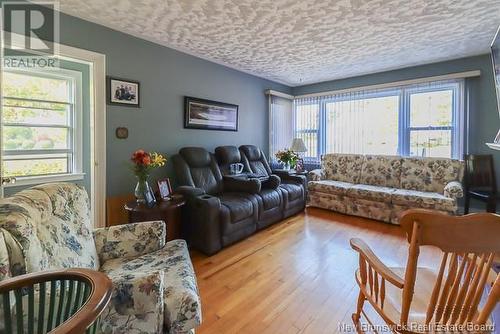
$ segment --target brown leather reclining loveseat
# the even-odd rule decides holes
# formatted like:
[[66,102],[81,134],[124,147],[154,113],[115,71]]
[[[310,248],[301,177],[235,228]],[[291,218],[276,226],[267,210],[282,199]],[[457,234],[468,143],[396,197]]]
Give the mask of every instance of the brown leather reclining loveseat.
[[[305,177],[292,177],[282,180],[277,176],[272,174],[264,155],[256,146],[246,145],[239,148],[232,146],[217,147],[214,155],[203,148],[195,147],[182,148],[172,159],[179,187],[175,190],[184,195],[187,201],[183,214],[183,223],[184,233],[190,246],[208,255],[214,254],[224,247],[245,238],[263,228],[303,210],[305,206]],[[230,175],[228,166],[233,163],[244,163],[244,172],[238,175]]]

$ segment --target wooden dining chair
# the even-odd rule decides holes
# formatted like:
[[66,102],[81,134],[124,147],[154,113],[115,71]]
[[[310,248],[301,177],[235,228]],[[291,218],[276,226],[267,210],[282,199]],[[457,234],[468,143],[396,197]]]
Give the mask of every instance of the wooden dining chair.
[[494,213],[496,212],[496,203],[498,195],[493,159],[493,155],[465,155],[465,162],[464,187],[464,194],[465,198],[464,205],[464,214],[469,214],[470,200],[472,198],[482,201],[486,203],[486,211]]
[[[407,235],[409,246],[408,260],[405,268],[388,268],[361,239],[350,239],[351,247],[359,253],[359,268],[354,276],[360,288],[356,311],[352,317],[358,333],[363,333],[360,324],[360,315],[365,313],[363,309],[364,302],[368,301],[394,333],[422,333],[437,332],[437,326],[448,326],[446,333],[456,332],[452,325],[484,325],[480,330],[471,331],[465,330],[461,333],[488,333],[489,316],[500,299],[500,279],[498,275],[485,303],[480,303],[488,278],[492,274],[491,267],[495,254],[500,253],[500,216],[490,213],[479,213],[462,216],[450,216],[423,209],[411,209],[403,213],[400,223]],[[426,245],[438,247],[443,253],[440,266],[436,269],[418,267],[418,262],[420,247]]]
[[111,299],[112,287],[111,281],[105,274],[89,269],[67,269],[55,271],[39,272],[15,277],[0,282],[0,333],[15,333],[20,334],[29,333],[46,334],[95,334],[99,323],[98,319],[101,313],[109,303]]

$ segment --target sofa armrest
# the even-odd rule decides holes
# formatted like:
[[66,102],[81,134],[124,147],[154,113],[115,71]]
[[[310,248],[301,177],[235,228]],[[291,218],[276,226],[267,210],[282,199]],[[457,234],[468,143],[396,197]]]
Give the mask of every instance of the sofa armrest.
[[203,189],[189,186],[180,186],[176,188],[175,192],[180,194],[187,198],[199,196],[205,194],[205,192]]
[[271,189],[277,189],[281,183],[281,179],[278,175],[272,174],[268,177],[268,179],[262,182],[262,188]]
[[196,197],[188,198],[186,205],[183,208],[183,222],[189,245],[207,255],[211,255],[217,252],[222,248],[221,239],[221,230],[219,218],[221,203],[218,197],[207,195],[203,195]]
[[444,189],[444,196],[445,196],[449,198],[457,199],[463,197],[464,193],[464,191],[461,183],[457,181],[452,181],[447,184]]
[[311,170],[308,174],[310,181],[320,181],[321,179],[321,169],[314,169],[316,170]]
[[166,224],[162,221],[153,221],[149,222],[144,222],[94,229],[94,238],[98,255],[101,262],[115,258],[124,258],[135,257],[150,253],[160,249],[165,245],[166,233]]
[[231,178],[224,178],[224,191],[233,192],[243,192],[247,193],[256,194],[260,192],[261,188],[261,180],[254,178],[249,179]]

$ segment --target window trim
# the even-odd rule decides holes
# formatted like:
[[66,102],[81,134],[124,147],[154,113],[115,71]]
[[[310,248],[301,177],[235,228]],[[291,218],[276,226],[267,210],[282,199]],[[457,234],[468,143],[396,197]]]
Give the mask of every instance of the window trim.
[[[5,70],[5,72],[16,73],[47,78],[70,80],[72,88],[70,92],[70,101],[56,101],[33,99],[22,99],[37,102],[42,102],[66,104],[71,108],[70,113],[70,126],[59,125],[55,126],[47,125],[39,125],[43,127],[68,128],[69,130],[68,140],[70,140],[69,149],[41,150],[29,150],[10,152],[3,150],[3,142],[2,145],[2,162],[9,154],[12,156],[21,155],[21,153],[30,154],[54,154],[58,153],[71,155],[71,163],[68,164],[68,173],[49,174],[45,175],[15,176],[16,182],[12,184],[7,184],[3,187],[12,187],[30,185],[34,185],[47,182],[58,182],[84,180],[85,174],[83,171],[83,92],[82,73],[73,70],[59,68],[49,70],[43,69],[31,70],[21,69],[13,69]],[[18,126],[32,127],[37,125],[23,123]],[[10,97],[6,96],[2,98],[2,104],[4,99],[18,99],[15,97]],[[7,123],[7,126],[13,126],[13,123]],[[2,119],[2,127],[5,126]],[[6,160],[11,161],[11,159]]]
[[[463,81],[457,79],[447,83],[440,83],[438,87],[414,87],[416,86],[401,87],[403,98],[403,104],[400,108],[400,113],[404,123],[402,127],[400,126],[400,131],[403,131],[402,136],[404,136],[403,141],[399,140],[404,144],[398,150],[398,154],[404,156],[410,156],[411,141],[410,137],[413,130],[451,130],[451,147],[450,158],[455,159],[460,159],[463,154],[463,125],[463,117],[464,113],[459,101],[462,100],[464,83]],[[421,127],[411,126],[411,94],[445,91],[452,90],[452,118],[450,126]],[[458,126],[457,130],[454,126]]]

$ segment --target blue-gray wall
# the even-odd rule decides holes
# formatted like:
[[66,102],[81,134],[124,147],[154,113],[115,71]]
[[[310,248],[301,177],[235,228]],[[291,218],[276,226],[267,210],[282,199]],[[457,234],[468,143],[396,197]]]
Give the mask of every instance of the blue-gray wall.
[[[469,96],[469,122],[468,153],[494,153],[498,179],[500,182],[500,152],[488,149],[484,143],[492,141],[500,125],[496,104],[492,70],[489,55],[485,55],[379,73],[291,88],[286,86],[250,75],[158,45],[69,15],[61,14],[61,43],[106,54],[106,74],[141,81],[141,109],[112,106],[107,106],[107,180],[108,196],[131,192],[135,182],[127,166],[127,160],[132,151],[139,148],[158,151],[171,155],[177,152],[180,147],[192,145],[205,147],[210,150],[219,145],[252,143],[268,150],[268,124],[267,101],[264,95],[264,89],[273,89],[296,95],[369,85],[471,70],[481,70],[481,77],[466,79]],[[183,129],[183,98],[186,95],[238,104],[240,108],[238,132],[207,131]],[[115,129],[119,126],[129,127],[129,138],[125,140],[115,138]],[[165,169],[153,176],[162,177],[170,173]]]
[[[61,13],[61,43],[68,45],[101,53],[106,55],[106,69],[107,75],[136,80],[141,83],[141,108],[107,106],[107,192],[109,196],[132,192],[135,180],[127,166],[129,156],[134,150],[141,148],[162,152],[170,156],[184,146],[203,146],[210,150],[220,145],[228,145],[255,144],[267,151],[268,143],[268,123],[267,100],[263,92],[267,89],[274,89],[290,93],[292,88],[247,74],[140,39]],[[183,128],[183,99],[185,95],[232,103],[239,105],[239,131],[235,132],[196,130]],[[129,138],[124,140],[115,138],[115,129],[120,126],[129,128]],[[169,174],[168,169],[154,174],[152,180]]]
[[492,66],[490,54],[413,67],[356,77],[313,84],[293,88],[293,94],[297,95],[335,90],[390,82],[466,71],[477,70],[481,71],[480,77],[466,79],[466,85],[469,95],[469,134],[467,138],[468,153],[485,154],[494,154],[497,178],[500,183],[500,152],[488,148],[484,143],[493,141],[500,126],[499,114],[497,107]]

